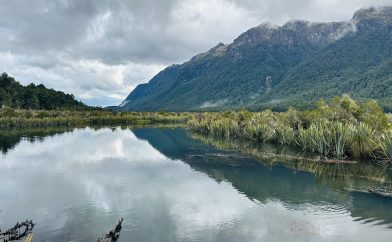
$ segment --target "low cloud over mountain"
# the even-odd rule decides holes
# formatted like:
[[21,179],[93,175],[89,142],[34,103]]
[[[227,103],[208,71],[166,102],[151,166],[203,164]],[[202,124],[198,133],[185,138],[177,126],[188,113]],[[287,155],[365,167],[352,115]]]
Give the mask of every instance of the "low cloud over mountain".
[[9,73],[25,84],[31,82],[42,83],[49,87],[72,93],[79,99],[89,104],[98,105],[119,104],[136,85],[147,81],[166,66],[172,63],[180,63],[220,42],[230,43],[240,32],[266,21],[279,25],[290,19],[304,19],[314,21],[337,21],[349,19],[351,14],[360,7],[385,4],[391,2],[387,0],[357,0],[347,1],[323,0],[308,0],[294,1],[289,0],[269,1],[247,0],[243,1],[233,0],[202,0],[198,1],[184,0],[135,0],[127,1],[91,0],[82,1],[76,0],[33,0],[29,1],[13,0],[0,0],[0,71]]

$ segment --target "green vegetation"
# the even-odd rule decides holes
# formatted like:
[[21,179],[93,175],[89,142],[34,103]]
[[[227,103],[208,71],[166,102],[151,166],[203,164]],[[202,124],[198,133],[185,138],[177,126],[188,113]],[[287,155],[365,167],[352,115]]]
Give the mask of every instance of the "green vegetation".
[[13,78],[4,73],[0,77],[0,128],[19,127],[34,127],[57,126],[73,126],[96,125],[119,125],[136,124],[159,123],[185,123],[190,114],[186,113],[143,113],[121,112],[115,112],[102,110],[101,108],[89,107],[80,102],[75,100],[74,96],[50,89],[41,84],[37,86],[33,84],[27,86],[23,86]]
[[8,107],[0,108],[0,128],[19,127],[32,127],[55,126],[61,126],[94,125],[116,125],[139,124],[166,123],[185,123],[190,116],[190,113],[143,113],[121,112],[115,112],[98,110],[86,111],[71,111],[49,110],[15,110]]
[[391,163],[391,143],[392,123],[377,102],[372,100],[359,104],[346,95],[339,97],[332,98],[329,102],[319,101],[316,109],[299,112],[291,108],[286,112],[277,113],[270,110],[254,113],[245,110],[239,111],[228,111],[220,113],[197,113],[187,123],[189,130],[209,135],[224,137],[238,137],[257,141],[263,143],[267,142],[294,146],[307,152],[317,153],[322,156],[324,161],[328,157],[335,159],[355,158],[360,159],[375,159],[380,158]]
[[17,81],[12,77],[5,73],[0,74],[0,107],[5,106],[11,107],[17,109],[43,109],[47,110],[62,109],[68,109],[79,110],[92,109],[84,104],[76,100],[74,96],[69,94],[66,94],[60,91],[56,91],[52,89],[47,89],[43,84],[37,85],[32,83],[27,86],[23,86]]
[[[318,52],[310,58],[304,61],[288,72],[281,82],[276,85],[271,92],[263,96],[260,101],[263,108],[281,109],[290,106],[301,108],[307,108],[312,107],[313,103],[321,98],[329,98],[344,93],[348,93],[354,98],[360,100],[370,98],[379,100],[380,105],[387,111],[392,111],[392,77],[390,71],[392,64],[390,56],[392,47],[391,42],[390,28],[392,19],[392,12],[391,12],[386,25],[365,20],[360,23],[368,26],[362,28],[354,35],[349,35],[337,41]],[[279,102],[271,102],[274,100],[279,100]]]
[[[392,7],[381,10],[367,9],[358,11],[351,22],[323,23],[308,23],[300,21],[294,21],[278,28],[270,28],[267,24],[250,29],[237,38],[232,44],[225,45],[221,44],[207,52],[196,56],[183,64],[170,66],[151,79],[149,83],[139,85],[127,98],[123,105],[117,108],[122,110],[143,111],[165,110],[170,111],[218,111],[245,107],[251,110],[264,110],[285,111],[290,107],[302,110],[313,108],[317,100],[347,93],[357,100],[377,99],[385,111],[392,112],[392,61],[391,57],[392,49]],[[353,32],[352,22],[356,25]]]
[[388,132],[381,138],[381,148],[385,156],[390,161],[388,162],[392,163],[392,131]]
[[[212,136],[208,136],[197,133],[191,133],[192,138],[222,150],[232,150],[255,157],[265,165],[275,166],[276,165],[282,165],[293,170],[306,171],[316,175],[318,178],[330,182],[342,182],[346,184],[340,187],[356,189],[361,190],[365,190],[370,187],[388,187],[388,191],[392,191],[392,182],[391,169],[388,169],[388,165],[384,163],[359,162],[340,162],[334,163],[322,162],[318,162],[317,158],[314,154],[304,153],[299,155],[297,150],[293,147],[280,145],[271,143],[260,143],[253,140],[237,138],[231,138]],[[361,182],[356,184],[350,179],[351,177],[361,178]]]

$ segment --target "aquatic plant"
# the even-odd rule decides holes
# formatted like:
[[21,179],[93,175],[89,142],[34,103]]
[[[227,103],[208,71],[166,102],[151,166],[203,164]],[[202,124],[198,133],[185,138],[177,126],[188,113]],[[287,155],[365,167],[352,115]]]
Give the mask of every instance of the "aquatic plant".
[[262,143],[268,142],[300,148],[305,151],[313,152],[327,157],[340,158],[352,157],[359,158],[368,158],[378,154],[382,154],[382,158],[391,160],[388,150],[388,138],[382,138],[392,126],[391,116],[384,113],[376,101],[368,101],[362,104],[355,102],[349,96],[345,95],[341,97],[336,97],[329,101],[319,101],[316,108],[312,110],[298,111],[290,108],[287,112],[273,112],[269,110],[261,112],[250,112],[246,110],[218,112],[190,113],[160,112],[116,112],[101,110],[75,111],[57,110],[19,110],[8,108],[0,108],[0,128],[23,127],[69,126],[82,125],[116,125],[165,123],[178,124],[186,124],[187,128],[193,132],[222,137],[236,137],[256,140]]
[[279,125],[276,130],[276,134],[275,139],[276,137],[276,142],[283,145],[290,145],[294,144],[295,140],[295,133],[294,129],[288,126],[284,125]]
[[300,147],[305,151],[307,150],[311,150],[312,145],[312,141],[310,133],[308,130],[304,129],[301,127],[298,131],[297,139],[296,140],[296,144]]
[[364,158],[368,157],[375,151],[376,147],[374,140],[374,131],[368,124],[360,122],[358,125],[351,128],[349,136],[349,140],[350,150],[352,154],[355,158]]
[[[341,186],[346,188],[356,186],[365,187],[374,186],[380,182],[391,184],[392,182],[391,172],[385,164],[381,163],[373,163],[367,162],[355,163],[349,162],[325,163],[315,162],[317,159],[317,154],[303,153],[298,153],[298,151],[287,146],[282,147],[281,145],[269,144],[271,143],[261,144],[256,141],[245,139],[239,139],[235,138],[229,139],[221,138],[213,136],[208,136],[197,133],[192,133],[191,136],[200,141],[214,146],[219,149],[230,150],[235,150],[244,154],[256,157],[265,164],[272,165],[278,163],[279,165],[283,165],[289,168],[301,171],[307,171],[316,174],[319,179],[330,182],[338,181]],[[354,184],[350,181],[349,177],[359,177],[364,178],[366,182],[362,181],[362,183]],[[347,178],[337,180],[333,178],[343,178],[341,177]],[[342,182],[345,184],[340,184]]]
[[[188,128],[193,131],[199,132],[216,136],[233,137],[239,137],[256,140],[262,143],[269,142],[301,148],[302,150],[316,153],[326,157],[340,159],[349,157],[362,158],[369,158],[378,153],[382,153],[385,159],[388,153],[381,152],[380,142],[376,142],[376,138],[381,136],[388,129],[392,126],[389,116],[384,113],[376,101],[368,101],[362,104],[356,102],[347,95],[341,97],[336,97],[329,101],[318,101],[316,109],[312,110],[300,111],[289,109],[287,112],[279,113],[268,110],[261,112],[251,112],[243,110],[237,112],[233,111],[229,111],[221,113],[206,113],[193,115],[188,123]],[[388,140],[383,140],[384,144]]]
[[190,119],[191,113],[152,113],[122,112],[115,112],[99,110],[91,111],[75,111],[53,110],[17,110],[4,107],[6,108],[0,108],[0,128],[19,127],[38,127],[53,126],[76,125],[84,125],[105,124],[109,125],[116,124],[118,125],[123,124],[158,123],[183,123]]
[[328,132],[321,123],[317,123],[311,125],[308,130],[310,134],[311,143],[313,144],[312,151],[314,151],[320,154],[327,156],[328,154],[329,145],[330,145],[327,138],[327,132]]
[[330,129],[331,131],[332,144],[330,148],[331,148],[331,152],[335,157],[339,158],[343,158],[347,152],[347,147],[349,140],[350,129],[351,130],[352,130],[352,126],[347,124],[344,124],[340,122],[336,122],[332,124]]
[[390,131],[383,135],[381,139],[381,149],[387,159],[389,163],[392,163],[392,130],[390,130]]

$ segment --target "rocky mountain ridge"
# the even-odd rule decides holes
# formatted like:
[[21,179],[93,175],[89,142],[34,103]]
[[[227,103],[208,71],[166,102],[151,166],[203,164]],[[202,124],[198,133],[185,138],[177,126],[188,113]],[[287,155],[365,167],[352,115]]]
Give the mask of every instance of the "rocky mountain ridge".
[[[243,33],[230,44],[220,43],[206,52],[195,56],[189,61],[180,65],[173,65],[158,73],[149,83],[138,85],[117,109],[142,111],[149,110],[171,110],[175,111],[221,109],[245,107],[256,109],[269,108],[284,109],[290,106],[306,108],[316,99],[348,93],[359,99],[374,98],[379,99],[385,108],[389,108],[388,102],[392,95],[392,90],[389,94],[392,78],[389,69],[391,64],[392,16],[392,7],[359,9],[349,21],[325,23],[314,23],[306,21],[291,21],[282,26],[276,26],[266,23],[262,24]],[[374,93],[374,90],[382,90],[381,94]]]

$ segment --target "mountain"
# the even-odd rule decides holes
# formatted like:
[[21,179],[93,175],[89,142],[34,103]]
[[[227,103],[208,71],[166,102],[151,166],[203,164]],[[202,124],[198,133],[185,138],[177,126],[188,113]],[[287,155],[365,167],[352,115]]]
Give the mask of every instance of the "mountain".
[[23,86],[17,81],[12,77],[5,73],[0,75],[0,107],[5,106],[22,109],[43,109],[47,110],[58,109],[86,109],[89,107],[84,104],[76,100],[73,95],[67,94],[60,91],[55,91],[55,90],[46,88],[43,84],[37,85],[32,83],[27,86]]
[[200,54],[183,64],[170,66],[159,73],[146,84],[141,84],[135,88],[117,109],[122,110],[145,111],[169,110],[174,111],[197,110],[217,110],[246,107],[252,109],[260,109],[271,108],[275,110],[284,110],[291,106],[298,108],[310,108],[316,100],[346,93],[357,99],[378,99],[385,109],[392,110],[392,7],[362,9],[356,12],[350,21],[326,23],[314,23],[303,21],[291,21],[282,26],[276,26],[269,24],[262,24],[243,33],[230,44],[219,44],[205,53]]

